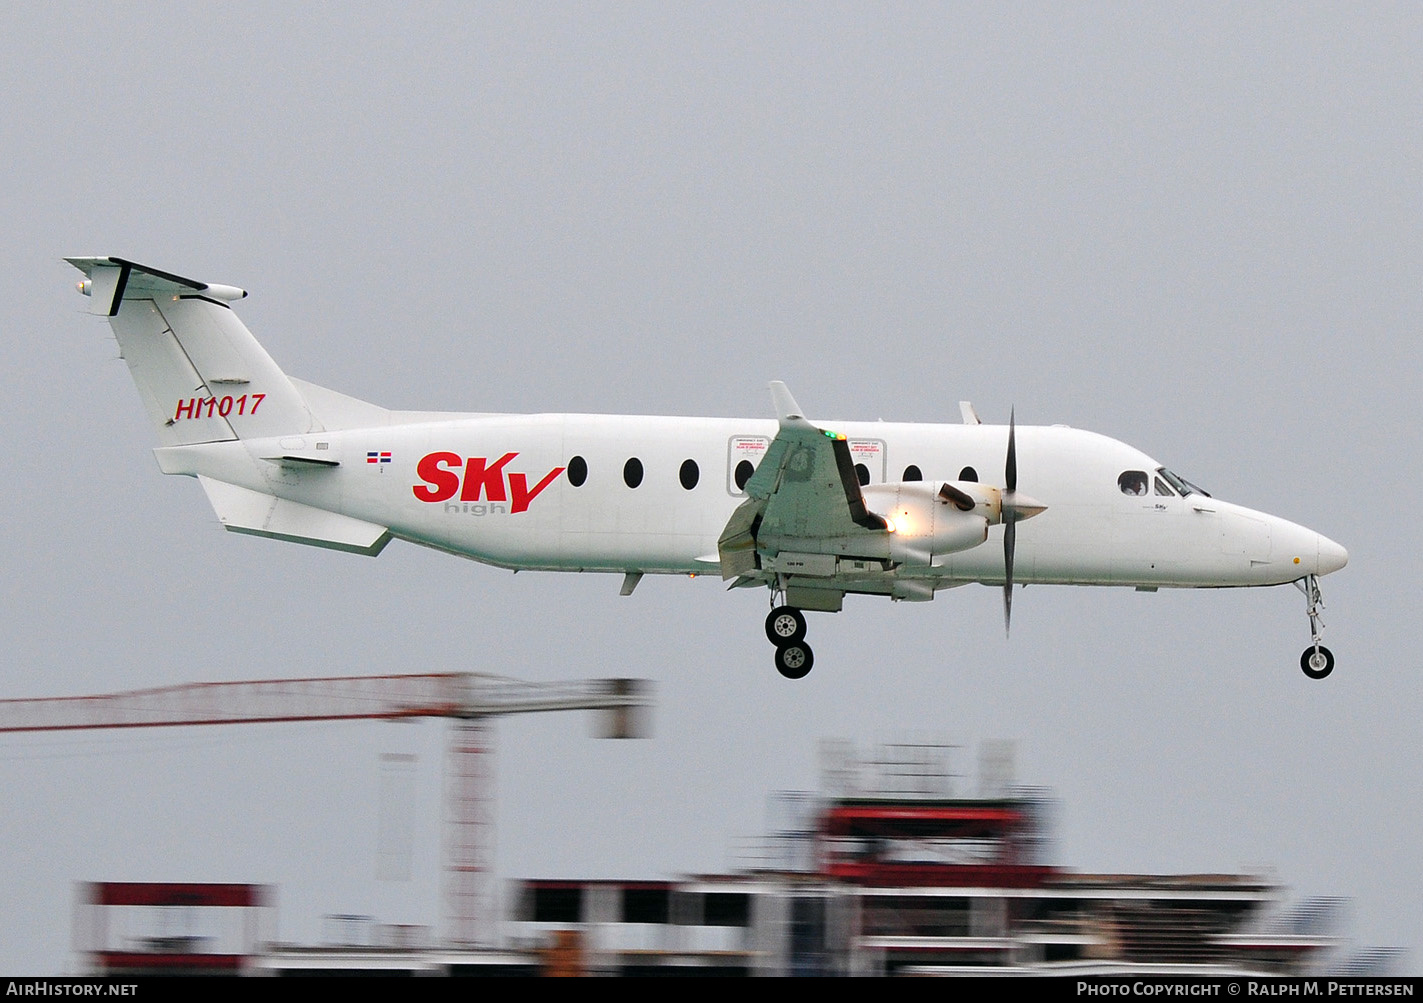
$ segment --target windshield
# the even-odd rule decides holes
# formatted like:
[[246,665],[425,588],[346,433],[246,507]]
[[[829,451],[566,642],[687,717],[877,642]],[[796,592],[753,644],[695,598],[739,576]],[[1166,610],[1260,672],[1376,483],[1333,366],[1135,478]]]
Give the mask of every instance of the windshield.
[[1207,497],[1212,497],[1209,493],[1163,467],[1158,469],[1157,473],[1161,476],[1184,497],[1194,493]]

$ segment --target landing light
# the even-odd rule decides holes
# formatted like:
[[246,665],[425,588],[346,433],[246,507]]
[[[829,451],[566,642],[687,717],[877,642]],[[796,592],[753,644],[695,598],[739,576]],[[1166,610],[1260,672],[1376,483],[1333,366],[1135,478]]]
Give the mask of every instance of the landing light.
[[888,533],[894,533],[896,530],[896,523],[891,519],[885,518],[885,528]]

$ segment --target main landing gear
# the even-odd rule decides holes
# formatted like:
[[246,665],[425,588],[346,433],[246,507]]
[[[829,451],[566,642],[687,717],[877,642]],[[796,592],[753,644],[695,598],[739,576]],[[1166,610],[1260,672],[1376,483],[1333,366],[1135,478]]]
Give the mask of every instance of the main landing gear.
[[1302,671],[1312,679],[1324,679],[1334,670],[1335,660],[1331,651],[1320,643],[1324,625],[1319,612],[1324,607],[1316,575],[1308,575],[1294,583],[1306,597],[1307,611],[1311,626],[1312,644],[1301,654],[1300,663]]
[[[814,661],[812,649],[804,640],[806,625],[804,615],[800,610],[788,605],[775,605],[766,619],[766,633],[769,640],[776,645],[775,664],[780,674],[789,679],[801,679],[810,672]],[[776,598],[773,594],[773,604]]]

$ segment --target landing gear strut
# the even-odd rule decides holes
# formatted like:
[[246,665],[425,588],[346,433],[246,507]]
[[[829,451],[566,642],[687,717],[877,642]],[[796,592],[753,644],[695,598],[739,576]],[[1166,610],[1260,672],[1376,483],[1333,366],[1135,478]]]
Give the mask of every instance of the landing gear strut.
[[1324,607],[1316,575],[1308,575],[1294,583],[1306,597],[1307,611],[1311,627],[1312,643],[1301,655],[1300,664],[1302,671],[1311,679],[1324,679],[1334,670],[1335,659],[1331,651],[1320,643],[1324,625],[1319,611]]
[[783,603],[783,589],[773,585],[771,598],[772,608],[765,622],[766,636],[776,647],[775,662],[778,673],[789,679],[800,679],[809,673],[813,665],[813,653],[809,645],[805,643],[806,623],[803,613],[799,609]]

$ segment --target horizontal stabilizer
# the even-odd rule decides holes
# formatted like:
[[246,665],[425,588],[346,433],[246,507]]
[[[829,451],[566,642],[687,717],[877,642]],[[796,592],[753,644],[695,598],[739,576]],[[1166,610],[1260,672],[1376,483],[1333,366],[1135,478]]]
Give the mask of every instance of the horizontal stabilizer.
[[307,469],[328,469],[340,466],[339,461],[317,456],[313,456],[288,453],[276,456],[262,457],[265,461],[274,463],[287,468],[296,470]]
[[220,521],[230,531],[375,557],[392,538],[387,528],[285,499],[240,487],[200,475],[198,479]]
[[79,284],[80,291],[91,298],[90,312],[102,316],[113,316],[117,314],[126,295],[151,299],[155,294],[206,299],[212,302],[224,303],[243,298],[248,294],[237,287],[212,284],[176,275],[118,257],[104,257],[72,257],[64,259],[83,272],[87,278]]

